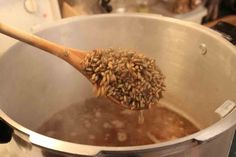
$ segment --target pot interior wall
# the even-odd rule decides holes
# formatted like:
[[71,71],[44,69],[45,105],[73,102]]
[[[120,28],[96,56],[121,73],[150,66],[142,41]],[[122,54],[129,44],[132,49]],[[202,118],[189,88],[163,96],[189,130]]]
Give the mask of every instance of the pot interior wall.
[[[88,50],[96,48],[111,47],[133,48],[145,53],[145,55],[155,58],[166,76],[166,90],[163,101],[167,104],[188,117],[201,128],[209,126],[221,118],[214,111],[228,99],[236,101],[236,58],[232,48],[227,44],[208,34],[205,30],[201,31],[193,27],[174,22],[176,21],[134,16],[99,16],[85,18],[71,19],[62,23],[39,32],[38,35],[66,46]],[[88,98],[93,97],[91,85],[83,76],[72,67],[63,61],[42,51],[22,43],[18,43],[4,54],[0,60],[0,108],[12,118],[24,126],[34,130],[53,114],[59,110],[77,102],[81,102]],[[202,55],[199,46],[204,43],[207,48],[207,55]]]

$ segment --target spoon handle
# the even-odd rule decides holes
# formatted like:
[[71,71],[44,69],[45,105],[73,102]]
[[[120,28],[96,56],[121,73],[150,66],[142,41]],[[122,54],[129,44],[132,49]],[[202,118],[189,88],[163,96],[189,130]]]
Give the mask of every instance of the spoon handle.
[[[71,52],[76,52],[77,60],[78,58],[82,59],[83,55],[84,57],[83,53],[75,49],[67,48],[63,46],[47,40],[39,37],[30,33],[25,32],[17,29],[11,26],[4,24],[0,22],[0,33],[1,33],[16,39],[38,48],[46,51],[67,61],[68,62],[70,62],[70,60],[68,57]],[[73,55],[75,55],[74,53]]]

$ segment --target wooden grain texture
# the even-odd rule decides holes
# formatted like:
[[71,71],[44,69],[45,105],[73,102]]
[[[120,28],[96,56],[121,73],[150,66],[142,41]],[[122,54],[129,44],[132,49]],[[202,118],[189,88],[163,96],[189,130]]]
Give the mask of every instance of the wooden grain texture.
[[21,41],[27,43],[32,46],[36,47],[54,55],[64,60],[79,70],[81,69],[81,64],[80,64],[86,55],[86,53],[76,49],[68,48],[63,46],[47,40],[39,37],[35,35],[19,30],[15,28],[2,23],[0,23],[0,33],[4,34],[11,37]]

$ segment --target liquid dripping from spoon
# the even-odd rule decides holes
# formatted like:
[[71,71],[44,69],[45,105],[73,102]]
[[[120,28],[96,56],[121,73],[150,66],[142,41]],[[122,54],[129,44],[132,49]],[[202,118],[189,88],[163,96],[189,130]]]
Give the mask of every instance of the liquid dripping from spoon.
[[144,112],[145,111],[141,110],[139,112],[138,118],[138,122],[140,125],[144,124],[145,119],[144,118]]

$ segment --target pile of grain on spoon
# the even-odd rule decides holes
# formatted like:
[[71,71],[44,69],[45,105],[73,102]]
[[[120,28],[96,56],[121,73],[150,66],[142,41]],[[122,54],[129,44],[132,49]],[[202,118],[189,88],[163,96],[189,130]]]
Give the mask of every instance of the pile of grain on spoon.
[[164,83],[164,77],[160,70],[157,66],[154,59],[151,59],[143,55],[132,50],[122,49],[113,49],[101,49],[95,50],[88,54],[83,61],[83,66],[82,71],[89,77],[91,81],[94,85],[97,96],[106,96],[111,97],[120,102],[121,105],[127,108],[134,110],[140,110],[150,108],[151,105],[156,104],[161,97],[165,86]]

